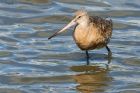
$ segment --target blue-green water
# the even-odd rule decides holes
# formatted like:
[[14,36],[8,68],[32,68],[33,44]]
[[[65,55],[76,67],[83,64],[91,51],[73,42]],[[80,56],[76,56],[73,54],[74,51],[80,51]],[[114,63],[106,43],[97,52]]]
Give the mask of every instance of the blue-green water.
[[[139,93],[140,91],[140,0],[0,0],[0,93]],[[111,63],[107,69],[105,65],[107,62],[107,53],[106,49],[103,49],[90,51],[90,57],[91,66],[85,66],[86,63],[85,52],[80,50],[75,44],[72,38],[72,27],[66,34],[60,35],[53,39],[49,41],[47,39],[51,34],[65,26],[73,17],[73,12],[80,8],[84,8],[88,11],[90,15],[95,15],[103,17],[109,17],[113,20],[114,24],[113,35],[109,46],[112,51],[113,55]]]

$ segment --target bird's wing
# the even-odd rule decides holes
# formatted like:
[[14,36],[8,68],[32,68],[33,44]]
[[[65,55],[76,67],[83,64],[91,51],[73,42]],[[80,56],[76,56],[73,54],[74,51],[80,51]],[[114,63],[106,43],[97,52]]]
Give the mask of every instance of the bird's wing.
[[90,23],[91,21],[95,28],[96,27],[97,28],[101,35],[105,37],[106,38],[110,38],[112,34],[113,27],[113,23],[111,19],[107,20],[109,19],[105,19],[97,16],[90,16]]

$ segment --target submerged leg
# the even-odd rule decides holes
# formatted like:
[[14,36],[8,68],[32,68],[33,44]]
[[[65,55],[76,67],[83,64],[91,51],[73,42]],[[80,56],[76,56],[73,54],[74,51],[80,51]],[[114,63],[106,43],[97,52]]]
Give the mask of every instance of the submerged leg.
[[89,65],[89,57],[88,50],[86,50],[86,55],[87,61],[87,65]]
[[111,61],[112,53],[108,46],[106,44],[106,48],[108,52],[108,65]]

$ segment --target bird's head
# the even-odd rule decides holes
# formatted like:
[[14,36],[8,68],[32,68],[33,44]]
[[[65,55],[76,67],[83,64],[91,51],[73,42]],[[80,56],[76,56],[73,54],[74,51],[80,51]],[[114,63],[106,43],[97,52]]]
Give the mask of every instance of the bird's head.
[[72,21],[76,22],[78,25],[81,24],[85,24],[89,19],[88,13],[84,10],[80,10],[76,12],[75,13],[75,17]]
[[88,17],[89,19],[87,12],[84,10],[79,10],[75,12],[75,16],[73,20],[63,28],[59,31],[55,33],[47,39],[50,39],[58,34],[63,32],[67,30],[69,28],[73,26],[80,25],[86,25],[89,20]]

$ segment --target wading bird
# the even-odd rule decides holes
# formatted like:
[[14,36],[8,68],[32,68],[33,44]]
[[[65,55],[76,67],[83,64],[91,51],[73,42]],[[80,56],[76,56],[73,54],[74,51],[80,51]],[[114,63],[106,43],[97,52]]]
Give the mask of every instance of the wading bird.
[[[86,52],[87,62],[87,66],[89,63],[89,56],[88,51],[90,50],[97,49],[101,48],[106,47],[106,48],[108,52],[108,58],[110,58],[112,54],[111,51],[107,45],[109,42],[112,35],[113,25],[112,21],[113,20],[109,19],[110,20],[96,16],[89,16],[87,12],[84,10],[77,10],[79,11],[75,12],[75,18],[67,25],[61,30],[55,33],[47,39],[50,39],[60,33],[65,31],[67,29],[73,26],[75,26],[74,32],[73,33],[73,37],[77,45],[80,49],[85,51]],[[110,63],[110,62],[111,61],[107,62]]]

